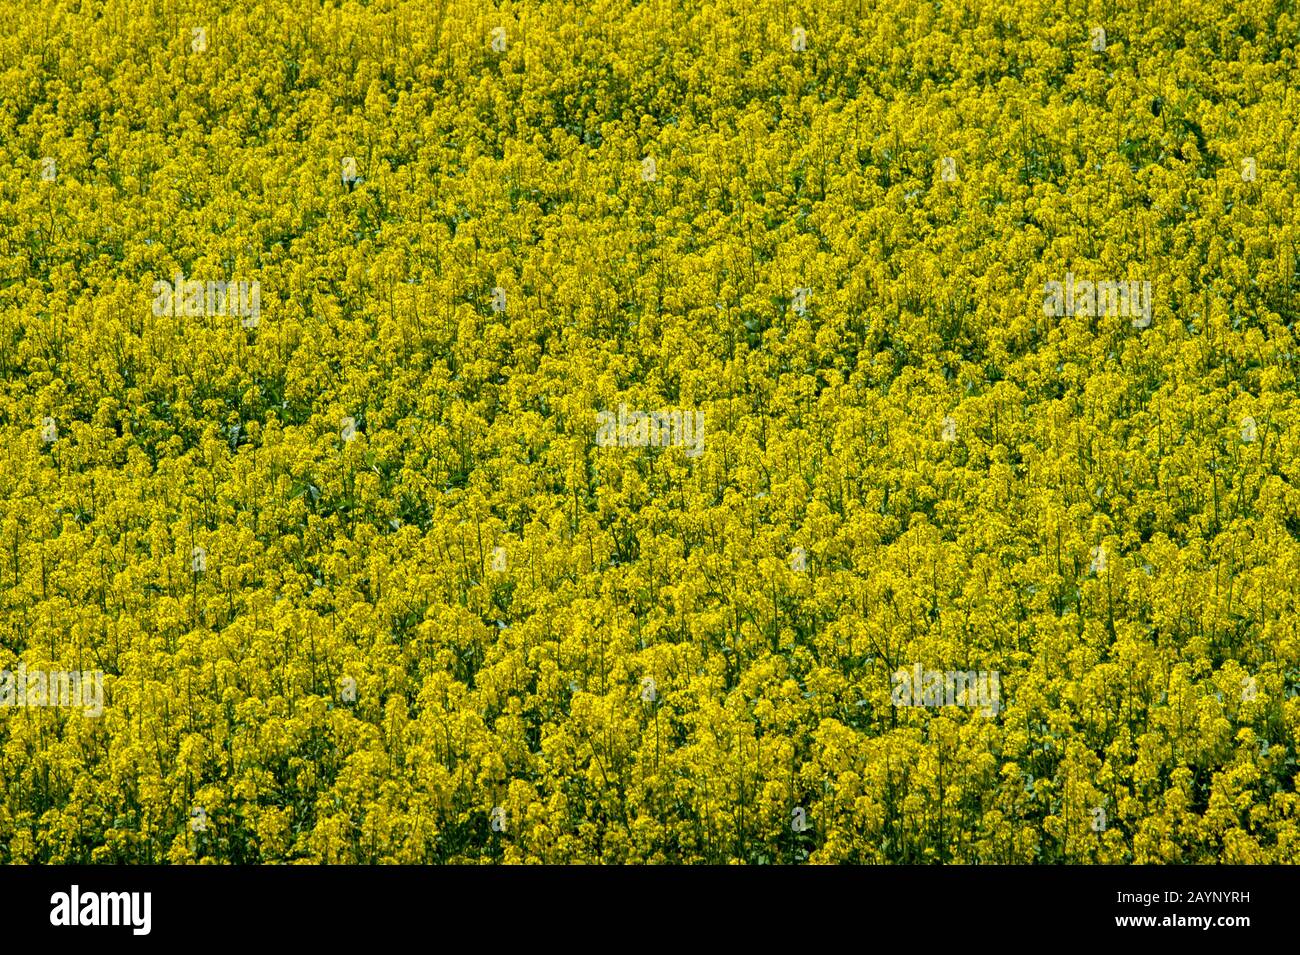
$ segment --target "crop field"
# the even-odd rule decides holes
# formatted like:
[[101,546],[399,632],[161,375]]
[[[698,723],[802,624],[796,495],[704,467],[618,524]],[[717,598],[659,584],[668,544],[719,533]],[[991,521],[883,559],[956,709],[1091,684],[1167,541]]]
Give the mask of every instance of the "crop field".
[[1300,247],[1300,15],[1294,2],[994,0],[594,0],[255,0],[58,0],[0,17],[0,863],[1118,864],[1300,863]]

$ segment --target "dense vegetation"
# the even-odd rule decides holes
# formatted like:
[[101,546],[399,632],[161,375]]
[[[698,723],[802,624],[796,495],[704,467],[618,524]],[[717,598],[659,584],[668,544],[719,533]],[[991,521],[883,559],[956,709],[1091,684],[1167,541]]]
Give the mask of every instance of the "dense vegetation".
[[[1300,629],[1300,423],[1297,248],[1300,95],[1295,4],[1008,2],[547,2],[59,0],[0,26],[0,668],[104,671],[104,715],[34,707],[0,710],[0,860],[12,862],[1300,862]],[[999,712],[891,705],[891,674],[911,666],[1000,673]],[[597,414],[619,408],[704,412],[704,450],[597,445]],[[1151,283],[1152,317],[1046,313],[1043,287],[1067,277]],[[259,319],[154,308],[156,282],[188,279],[259,283]]]

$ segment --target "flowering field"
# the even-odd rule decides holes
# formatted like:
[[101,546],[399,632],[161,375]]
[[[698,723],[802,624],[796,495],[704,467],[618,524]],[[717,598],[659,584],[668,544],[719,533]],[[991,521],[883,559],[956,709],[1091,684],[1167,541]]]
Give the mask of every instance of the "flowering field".
[[636,2],[58,0],[0,26],[0,862],[1300,863],[1300,362],[1298,13],[1292,0],[1243,4],[972,0]]

